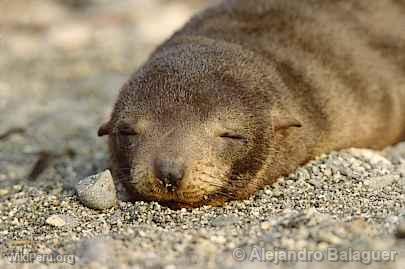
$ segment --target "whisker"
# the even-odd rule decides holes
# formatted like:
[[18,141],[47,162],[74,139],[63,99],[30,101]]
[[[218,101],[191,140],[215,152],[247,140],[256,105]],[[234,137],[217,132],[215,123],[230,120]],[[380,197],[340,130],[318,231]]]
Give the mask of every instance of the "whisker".
[[[223,188],[228,186],[224,184],[216,184],[212,182],[206,180],[200,179],[201,181],[215,187]],[[234,199],[235,197],[232,193],[228,193],[218,190],[215,193],[215,194],[219,194],[231,199]]]

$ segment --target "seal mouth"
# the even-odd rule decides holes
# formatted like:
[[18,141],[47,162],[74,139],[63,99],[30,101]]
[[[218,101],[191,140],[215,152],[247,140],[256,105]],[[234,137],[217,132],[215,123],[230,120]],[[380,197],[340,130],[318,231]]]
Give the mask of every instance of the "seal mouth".
[[195,208],[200,207],[204,205],[208,205],[217,206],[222,205],[225,201],[226,197],[222,197],[217,193],[208,193],[188,192],[184,192],[178,189],[172,190],[163,186],[155,186],[151,192],[147,193],[143,193],[138,196],[139,200],[153,201],[157,202],[163,206],[168,207],[172,209],[191,208]]
[[191,200],[187,200],[178,195],[178,194],[170,192],[166,192],[162,198],[162,194],[158,194],[158,195],[155,194],[148,197],[144,197],[140,200],[156,201],[163,206],[168,207],[172,209],[190,208],[194,208],[199,207],[205,204],[207,204],[205,200],[204,199],[200,200],[195,199],[195,200],[189,199]]
[[173,191],[165,190],[161,192],[152,193],[147,196],[149,196],[147,200],[151,201],[155,201],[164,206],[168,207],[172,209],[191,208],[197,208],[205,205],[214,207],[221,206],[225,203],[231,200],[229,196],[224,195],[219,192],[205,193],[189,192]]

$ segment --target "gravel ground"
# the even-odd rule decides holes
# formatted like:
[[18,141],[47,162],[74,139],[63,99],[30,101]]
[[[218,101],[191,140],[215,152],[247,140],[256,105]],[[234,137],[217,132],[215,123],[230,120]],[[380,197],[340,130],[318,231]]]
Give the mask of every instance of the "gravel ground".
[[[74,187],[78,180],[105,169],[107,165],[105,141],[96,137],[97,127],[109,113],[117,90],[135,68],[141,64],[154,47],[205,4],[195,1],[122,0],[115,4],[109,1],[73,1],[2,0],[0,10],[7,10],[0,19],[0,103],[0,251],[0,268],[72,268],[71,263],[75,262],[75,267],[98,268],[232,268],[259,268],[276,267],[271,256],[264,257],[262,250],[277,254],[282,261],[285,250],[305,250],[309,253],[325,254],[333,250],[341,251],[340,262],[320,261],[292,263],[281,262],[278,268],[403,268],[405,262],[405,143],[380,152],[360,149],[352,149],[323,156],[275,184],[260,191],[251,200],[230,203],[220,208],[205,207],[191,210],[171,210],[154,203],[137,203],[119,202],[114,208],[102,211],[86,208],[78,200]],[[396,261],[367,263],[367,255],[361,261],[345,262],[343,255],[351,250],[367,254],[371,250],[390,251]],[[44,254],[60,263],[12,263],[13,254]]]

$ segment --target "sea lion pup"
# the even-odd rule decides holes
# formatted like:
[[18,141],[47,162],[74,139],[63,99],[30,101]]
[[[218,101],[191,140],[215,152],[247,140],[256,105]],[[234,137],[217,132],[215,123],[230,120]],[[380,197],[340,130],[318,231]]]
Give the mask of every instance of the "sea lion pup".
[[230,200],[247,198],[258,189],[293,171],[299,166],[323,153],[350,147],[364,147],[379,149],[405,139],[405,0],[349,0],[345,1],[325,0],[235,0],[224,2],[203,12],[195,17],[154,52],[144,66],[138,70],[122,88],[112,113],[111,120],[100,128],[99,136],[108,135],[114,177],[125,184],[134,199],[160,202],[173,207],[197,207],[205,204],[218,205]]

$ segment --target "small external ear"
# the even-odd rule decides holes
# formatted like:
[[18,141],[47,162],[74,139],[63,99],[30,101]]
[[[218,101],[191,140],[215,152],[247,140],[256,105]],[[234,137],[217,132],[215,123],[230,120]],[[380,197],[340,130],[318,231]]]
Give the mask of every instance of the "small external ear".
[[101,137],[103,136],[110,135],[112,130],[111,123],[109,122],[102,124],[101,126],[98,130],[98,136]]

